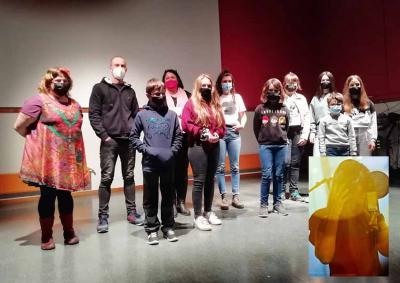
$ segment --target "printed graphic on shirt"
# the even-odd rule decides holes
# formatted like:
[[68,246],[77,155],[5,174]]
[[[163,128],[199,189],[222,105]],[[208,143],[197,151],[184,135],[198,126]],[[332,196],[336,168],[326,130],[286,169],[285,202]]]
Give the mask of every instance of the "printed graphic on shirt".
[[261,114],[263,115],[268,114],[281,114],[286,115],[286,111],[284,110],[277,110],[266,109],[262,110]]
[[278,120],[277,116],[273,115],[275,116],[272,116],[270,122],[272,127],[276,127]]
[[281,125],[285,125],[286,123],[286,118],[284,116],[280,116],[282,117],[279,117],[279,124]]
[[267,125],[269,121],[269,117],[265,115],[263,116],[262,117],[262,123],[265,127]]
[[146,137],[152,140],[153,136],[163,136],[167,139],[171,138],[170,137],[171,118],[162,118],[164,117],[158,118],[152,117],[145,120],[148,122]]
[[223,110],[225,115],[231,115],[235,114],[236,110],[236,106],[234,102],[232,101],[224,101],[221,106],[222,106]]

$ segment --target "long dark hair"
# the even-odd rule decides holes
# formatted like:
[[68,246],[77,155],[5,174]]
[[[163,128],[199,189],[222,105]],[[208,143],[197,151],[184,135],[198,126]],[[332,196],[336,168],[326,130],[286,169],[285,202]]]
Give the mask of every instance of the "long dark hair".
[[222,85],[222,79],[227,76],[230,76],[232,80],[232,88],[230,91],[231,94],[234,94],[235,92],[235,80],[232,74],[229,70],[223,70],[219,75],[216,81],[216,89],[219,95],[221,95],[223,94]]
[[172,69],[166,69],[163,74],[162,78],[162,82],[165,83],[165,78],[167,73],[172,73],[177,77],[178,83],[178,87],[182,88],[183,90],[184,88],[184,86],[182,81],[177,71],[178,70]]
[[328,71],[325,71],[321,73],[318,78],[319,78],[318,85],[316,92],[316,95],[319,99],[323,93],[320,83],[322,78],[324,75],[328,76],[329,79],[331,84],[329,91],[329,93],[335,93],[337,92],[335,84],[335,80],[333,75],[332,73]]

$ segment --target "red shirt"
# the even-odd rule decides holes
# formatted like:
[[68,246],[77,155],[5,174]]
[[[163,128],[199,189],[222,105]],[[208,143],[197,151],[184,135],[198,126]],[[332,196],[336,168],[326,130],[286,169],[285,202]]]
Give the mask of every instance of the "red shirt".
[[[200,142],[200,137],[203,126],[196,123],[197,113],[195,112],[193,104],[190,99],[185,105],[182,112],[182,127],[183,131],[187,133],[189,138],[189,145],[192,146],[196,143],[197,144],[207,144],[212,145],[208,141],[204,142]],[[212,135],[216,132],[221,140],[224,136],[226,127],[224,123],[221,127],[218,127],[216,119],[214,113],[213,115],[210,107],[207,108],[208,112],[210,113],[209,118],[209,125],[208,127]]]

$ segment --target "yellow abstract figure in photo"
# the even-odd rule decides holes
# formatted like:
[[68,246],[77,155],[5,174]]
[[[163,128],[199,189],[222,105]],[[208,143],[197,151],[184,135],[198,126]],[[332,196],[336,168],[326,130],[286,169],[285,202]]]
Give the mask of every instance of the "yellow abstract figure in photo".
[[379,171],[370,172],[367,167],[355,160],[349,159],[341,162],[335,171],[333,177],[324,179],[311,188],[310,192],[324,183],[328,183],[329,196],[326,207],[318,210],[313,213],[309,221],[309,239],[315,248],[315,256],[324,264],[329,264],[330,276],[371,276],[382,275],[382,269],[379,259],[378,252],[384,256],[388,257],[388,226],[383,215],[379,211],[378,199],[387,195],[389,184],[387,175]]

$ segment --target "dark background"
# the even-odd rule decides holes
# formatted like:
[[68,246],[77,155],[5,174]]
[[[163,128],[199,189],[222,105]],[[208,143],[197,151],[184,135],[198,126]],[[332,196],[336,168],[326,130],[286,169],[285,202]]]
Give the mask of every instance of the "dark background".
[[300,77],[304,93],[310,102],[318,84],[318,76],[322,71],[329,70],[334,74],[338,91],[342,91],[345,80],[349,74],[359,74],[364,81],[368,94],[375,103],[400,100],[400,92],[398,87],[400,74],[400,1],[390,0],[273,0],[265,1],[219,0],[222,67],[230,70],[236,78],[238,92],[243,95],[248,110],[253,110],[258,103],[263,83],[271,77],[282,79],[287,72],[292,71]]

